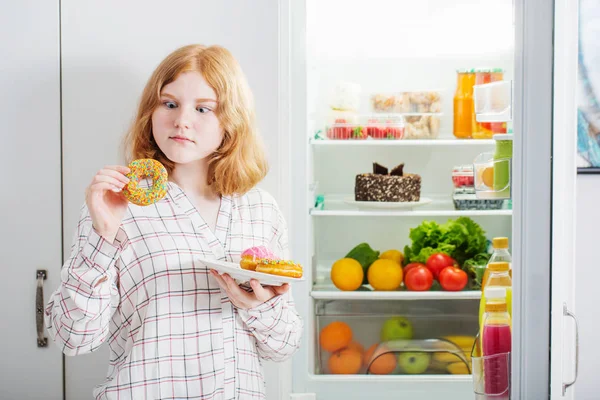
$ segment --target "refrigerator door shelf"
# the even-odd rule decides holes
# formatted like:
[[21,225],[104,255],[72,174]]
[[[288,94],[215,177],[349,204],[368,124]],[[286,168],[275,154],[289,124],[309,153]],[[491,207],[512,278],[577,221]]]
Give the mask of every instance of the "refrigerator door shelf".
[[512,81],[500,81],[479,85],[474,85],[474,99],[476,119],[479,122],[507,122],[512,120],[512,96],[513,92],[512,85]]

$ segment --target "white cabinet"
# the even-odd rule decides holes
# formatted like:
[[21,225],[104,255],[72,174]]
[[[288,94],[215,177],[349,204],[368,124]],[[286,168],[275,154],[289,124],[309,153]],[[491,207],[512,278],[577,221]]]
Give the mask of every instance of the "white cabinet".
[[[60,280],[57,268],[61,263],[61,185],[60,84],[58,1],[31,0],[3,4],[0,19],[0,83],[3,95],[0,101],[1,138],[0,155],[4,169],[0,203],[0,247],[2,255],[3,288],[0,292],[0,302],[2,309],[2,329],[0,333],[0,398],[62,399],[62,356],[60,350],[49,339],[47,347],[39,347],[35,319],[42,313],[50,293]],[[44,296],[40,311],[36,303],[36,270],[47,270],[47,278],[42,280]],[[41,337],[49,337],[44,329]]]

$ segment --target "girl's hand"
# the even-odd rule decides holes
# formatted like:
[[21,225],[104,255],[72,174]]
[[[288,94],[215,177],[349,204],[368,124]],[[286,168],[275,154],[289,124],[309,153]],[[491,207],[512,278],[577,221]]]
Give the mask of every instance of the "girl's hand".
[[265,302],[278,295],[285,294],[289,289],[289,284],[286,283],[281,286],[268,286],[264,287],[255,279],[250,279],[250,284],[253,290],[252,292],[248,292],[239,287],[239,285],[227,274],[220,275],[216,270],[210,270],[211,275],[215,278],[220,286],[227,294],[230,300],[237,308],[245,310],[253,308]]
[[128,202],[121,192],[123,188],[130,180],[124,175],[131,171],[128,167],[118,166],[107,166],[100,170],[93,178],[91,183],[86,189],[86,203],[92,219],[94,229],[103,237],[108,241],[112,243],[116,236],[122,220],[128,206]]

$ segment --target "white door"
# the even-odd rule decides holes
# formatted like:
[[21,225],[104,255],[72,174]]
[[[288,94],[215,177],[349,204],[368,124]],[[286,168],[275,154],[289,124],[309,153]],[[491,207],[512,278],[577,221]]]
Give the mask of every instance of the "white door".
[[552,267],[551,340],[551,380],[550,391],[552,399],[575,399],[573,386],[576,380],[578,359],[577,350],[577,320],[575,316],[575,273],[577,262],[577,255],[575,251],[576,236],[576,151],[577,129],[577,103],[576,99],[578,47],[578,1],[561,0],[555,2],[554,67],[553,185]]
[[14,2],[3,2],[0,21],[0,86],[2,93],[0,100],[0,159],[3,167],[0,203],[0,249],[3,279],[0,301],[2,309],[0,336],[0,399],[62,399],[62,354],[49,340],[46,347],[38,347],[38,337],[36,329],[36,316],[44,316],[36,310],[37,270],[48,270],[47,279],[43,280],[43,309],[52,288],[57,286],[60,278],[58,267],[61,263],[60,98],[58,1],[30,0]]
[[[287,46],[279,41],[279,30],[286,26],[285,5],[281,8],[278,1],[270,0],[251,1],[237,0],[220,1],[190,0],[169,3],[138,0],[124,2],[115,0],[100,2],[95,1],[63,0],[61,4],[62,36],[62,76],[63,136],[64,250],[68,251],[84,197],[84,190],[97,170],[107,164],[123,162],[120,156],[120,141],[134,115],[141,92],[152,71],[166,55],[180,46],[191,43],[218,44],[228,48],[239,61],[248,79],[255,98],[259,127],[267,147],[271,171],[261,186],[274,195],[286,214],[288,190],[282,183],[285,177],[288,128],[286,124],[286,82]],[[65,358],[66,400],[91,398],[93,387],[103,381],[107,371],[108,347],[104,346],[97,353]],[[284,399],[285,386],[280,383],[286,369],[280,365],[265,363],[268,399]]]

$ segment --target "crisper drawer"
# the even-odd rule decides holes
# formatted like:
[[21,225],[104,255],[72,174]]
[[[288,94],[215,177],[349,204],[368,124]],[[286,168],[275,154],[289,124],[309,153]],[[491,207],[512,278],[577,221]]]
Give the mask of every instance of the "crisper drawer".
[[349,374],[372,375],[466,375],[471,374],[471,352],[478,329],[478,310],[479,302],[475,300],[454,300],[450,301],[430,300],[416,301],[383,301],[373,302],[351,301],[316,301],[316,324],[317,336],[315,346],[315,374],[320,375],[345,375]]

